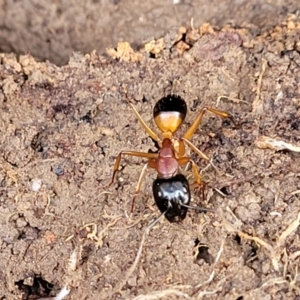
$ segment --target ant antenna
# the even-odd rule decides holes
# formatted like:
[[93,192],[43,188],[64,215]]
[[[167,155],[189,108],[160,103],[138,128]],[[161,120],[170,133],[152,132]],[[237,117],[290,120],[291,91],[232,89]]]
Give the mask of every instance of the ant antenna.
[[208,208],[206,208],[198,206],[191,206],[186,204],[180,203],[181,206],[191,209],[194,209],[199,211],[214,212],[215,212],[215,210]]
[[158,223],[163,216],[167,213],[170,208],[169,206],[164,212],[151,223],[148,226],[146,230],[148,231]]

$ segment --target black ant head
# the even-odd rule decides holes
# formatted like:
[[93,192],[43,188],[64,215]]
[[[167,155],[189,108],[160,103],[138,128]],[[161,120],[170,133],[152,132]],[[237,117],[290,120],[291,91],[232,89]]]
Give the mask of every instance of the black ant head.
[[152,188],[155,202],[162,214],[164,214],[168,221],[173,222],[179,222],[185,219],[188,209],[192,209],[204,212],[214,212],[213,209],[206,208],[198,206],[193,206],[189,205],[191,198],[190,190],[188,181],[185,176],[181,174],[178,174],[173,177],[169,178],[158,178],[154,180]]
[[163,178],[157,178],[153,183],[152,189],[156,205],[162,213],[165,213],[165,217],[171,222],[179,222],[183,220],[186,216],[191,197],[189,185],[187,180],[185,176],[181,174],[178,174],[175,176],[167,179]]

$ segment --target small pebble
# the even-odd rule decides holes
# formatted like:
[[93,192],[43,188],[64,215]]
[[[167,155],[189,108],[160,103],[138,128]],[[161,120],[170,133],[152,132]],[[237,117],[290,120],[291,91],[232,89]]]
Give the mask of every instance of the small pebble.
[[52,168],[52,172],[54,172],[57,176],[61,176],[64,175],[64,170],[63,166],[59,165],[54,165]]
[[16,220],[16,224],[17,228],[25,228],[23,227],[27,226],[28,223],[26,222],[25,218],[21,217]]
[[33,179],[31,182],[31,190],[35,192],[38,192],[40,190],[42,183],[43,182],[39,179]]

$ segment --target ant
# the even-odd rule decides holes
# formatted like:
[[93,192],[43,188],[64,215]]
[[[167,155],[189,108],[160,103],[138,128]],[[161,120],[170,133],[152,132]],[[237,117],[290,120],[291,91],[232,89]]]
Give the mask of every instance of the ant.
[[191,208],[203,211],[214,211],[210,209],[189,205],[191,197],[188,181],[185,176],[179,173],[179,167],[191,162],[192,166],[192,172],[198,186],[203,189],[204,185],[202,181],[196,165],[186,154],[185,147],[187,146],[205,160],[210,161],[208,157],[197,148],[190,140],[198,128],[202,120],[204,114],[208,111],[223,118],[228,118],[236,125],[231,115],[226,112],[209,107],[203,107],[192,124],[183,136],[176,141],[173,136],[185,119],[187,112],[187,105],[183,98],[178,95],[172,94],[166,96],[160,99],[155,105],[153,111],[154,120],[161,133],[160,137],[146,124],[138,112],[136,108],[131,102],[126,93],[126,99],[141,125],[148,134],[157,144],[159,148],[158,153],[151,153],[132,151],[121,151],[117,157],[114,165],[112,179],[105,187],[111,186],[114,181],[117,172],[123,155],[146,158],[148,159],[141,172],[136,188],[135,194],[132,203],[132,210],[133,212],[135,198],[140,191],[142,182],[144,180],[147,168],[155,169],[158,174],[153,184],[152,189],[155,201],[157,206],[161,212],[171,222],[178,222],[183,220],[187,213],[187,209]]

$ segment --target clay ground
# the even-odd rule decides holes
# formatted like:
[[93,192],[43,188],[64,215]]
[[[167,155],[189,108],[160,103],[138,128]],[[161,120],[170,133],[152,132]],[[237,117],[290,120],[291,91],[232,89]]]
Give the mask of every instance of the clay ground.
[[105,52],[106,47],[115,47],[118,41],[129,41],[136,49],[146,41],[154,37],[159,39],[170,27],[189,26],[193,17],[195,27],[209,21],[212,25],[222,27],[229,23],[238,26],[244,26],[251,24],[263,30],[269,29],[283,21],[289,13],[298,13],[300,5],[298,0],[240,0],[236,1],[230,0],[176,0],[172,1],[150,0],[145,1],[135,0],[71,0],[57,0],[53,1],[45,0],[25,0],[21,1],[7,0],[0,0],[0,52],[23,54],[31,54],[39,60],[48,60],[57,65],[63,65],[68,63],[70,57],[75,50],[84,53],[88,53],[95,49],[100,53]]
[[[141,51],[134,52],[125,42],[103,56],[93,52],[86,55],[74,54],[67,65],[59,67],[49,62],[39,63],[31,55],[0,54],[1,109],[0,218],[0,299],[50,299],[66,286],[70,292],[66,299],[300,299],[298,271],[300,250],[299,230],[300,214],[300,169],[299,165],[300,127],[299,49],[300,21],[296,15],[285,16],[284,20],[272,19],[275,24],[260,28],[254,25],[239,27],[228,26],[219,31],[207,24],[193,28],[175,28],[166,33],[161,40],[141,46]],[[115,183],[108,189],[100,188],[109,181],[116,157],[120,150],[150,151],[156,149],[154,143],[142,129],[126,101],[125,90],[146,122],[154,128],[152,110],[157,100],[169,93],[179,94],[187,101],[188,109],[187,120],[175,137],[180,137],[194,119],[201,107],[209,106],[230,112],[239,126],[207,113],[201,126],[192,139],[193,143],[211,159],[218,172],[210,164],[193,153],[189,153],[199,167],[203,179],[208,183],[204,201],[199,190],[193,190],[193,203],[215,209],[215,213],[200,213],[190,210],[185,220],[179,224],[172,224],[163,219],[147,233],[145,228],[160,215],[152,196],[151,185],[157,174],[149,171],[132,215],[130,210],[136,184],[145,160],[127,157],[123,160]],[[192,184],[191,170],[189,166],[185,171]]]

